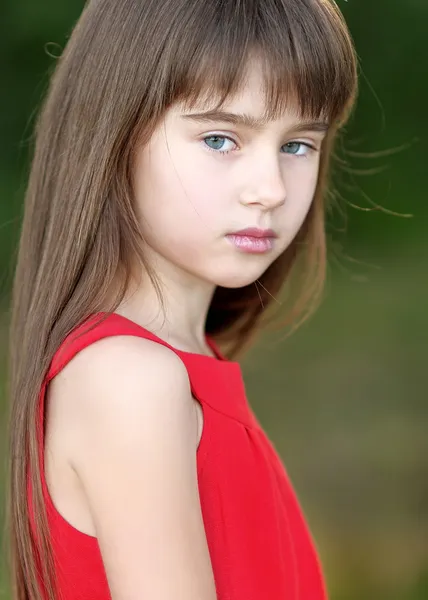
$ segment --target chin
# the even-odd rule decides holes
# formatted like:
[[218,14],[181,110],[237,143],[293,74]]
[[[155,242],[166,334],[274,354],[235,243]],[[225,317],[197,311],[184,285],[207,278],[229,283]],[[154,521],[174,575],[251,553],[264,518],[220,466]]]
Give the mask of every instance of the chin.
[[246,273],[242,270],[235,273],[230,272],[226,274],[221,275],[217,274],[218,275],[214,279],[215,284],[218,286],[230,289],[236,289],[244,287],[254,283],[258,279],[263,275],[267,268],[251,272],[249,268]]

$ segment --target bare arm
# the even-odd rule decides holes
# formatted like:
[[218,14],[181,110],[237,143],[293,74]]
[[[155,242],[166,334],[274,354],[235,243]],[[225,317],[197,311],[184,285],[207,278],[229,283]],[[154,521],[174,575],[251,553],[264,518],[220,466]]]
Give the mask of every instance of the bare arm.
[[94,524],[113,600],[216,600],[216,591],[202,517],[198,490],[196,457],[197,435],[195,411],[186,370],[180,359],[165,347],[144,339],[123,336],[103,339],[87,348],[74,359],[73,371],[68,384],[73,397],[73,427],[75,443],[72,447],[72,464],[83,485]]

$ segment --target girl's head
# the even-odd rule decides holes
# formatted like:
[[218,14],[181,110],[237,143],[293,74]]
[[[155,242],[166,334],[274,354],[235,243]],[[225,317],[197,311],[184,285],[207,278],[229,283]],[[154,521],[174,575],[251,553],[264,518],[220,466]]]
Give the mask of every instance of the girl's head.
[[[35,577],[25,500],[25,475],[28,465],[35,484],[38,480],[35,425],[38,391],[52,356],[67,333],[93,312],[115,310],[135,276],[146,274],[163,299],[153,260],[158,255],[183,272],[216,286],[206,323],[207,333],[227,343],[230,354],[242,347],[286,281],[298,292],[291,316],[302,315],[321,287],[325,266],[324,197],[330,156],[337,131],[350,114],[357,91],[356,56],[347,29],[334,0],[90,0],[77,24],[55,71],[36,126],[35,148],[27,193],[12,306],[10,391],[12,400],[11,439],[13,457],[28,449],[26,459],[13,462],[11,521],[15,582],[19,590],[30,589],[35,599]],[[259,255],[240,253],[224,235],[248,227],[273,228],[278,235],[270,252]],[[33,485],[41,532],[45,531],[44,513],[37,485]]]
[[[264,68],[258,56],[252,56],[242,73],[241,90],[224,101],[221,110],[217,109],[218,99],[211,93],[208,98],[200,99],[190,107],[183,102],[173,104],[162,118],[149,142],[138,150],[132,168],[134,176],[133,197],[143,238],[146,244],[146,257],[157,258],[158,270],[162,270],[163,261],[159,261],[159,256],[180,271],[184,286],[196,278],[207,283],[209,287],[238,288],[252,285],[289,247],[302,225],[310,208],[317,183],[321,148],[328,129],[330,116],[325,114],[302,116],[299,111],[299,100],[289,97],[279,114],[271,116],[272,106],[266,100]],[[225,235],[249,228],[273,229],[277,236],[268,251],[257,253],[244,252],[241,245],[237,248]],[[265,239],[256,247],[261,250]],[[236,297],[242,292],[234,291]]]
[[[323,254],[322,212],[317,206],[308,215],[319,180],[321,155],[327,148],[340,120],[348,113],[355,89],[355,66],[349,41],[341,28],[340,18],[330,4],[317,2],[281,3],[228,2],[192,5],[185,3],[176,9],[184,16],[183,34],[178,43],[175,30],[165,43],[169,60],[165,66],[163,85],[156,83],[156,90],[170,89],[169,98],[160,93],[163,103],[150,138],[141,135],[142,144],[137,142],[130,168],[133,175],[132,198],[145,246],[145,258],[160,258],[179,268],[184,280],[196,278],[218,287],[209,315],[215,318],[214,334],[225,325],[224,318],[239,303],[239,314],[247,313],[246,327],[254,325],[255,311],[260,315],[284,280],[297,252],[296,246],[318,246],[318,253]],[[239,252],[225,236],[248,227],[271,228],[277,235],[272,250],[257,255]],[[216,310],[220,296],[223,300],[221,311]],[[276,274],[265,273],[270,266]],[[307,230],[296,237],[305,224]],[[323,202],[319,192],[316,202]],[[265,296],[261,303],[259,293]]]

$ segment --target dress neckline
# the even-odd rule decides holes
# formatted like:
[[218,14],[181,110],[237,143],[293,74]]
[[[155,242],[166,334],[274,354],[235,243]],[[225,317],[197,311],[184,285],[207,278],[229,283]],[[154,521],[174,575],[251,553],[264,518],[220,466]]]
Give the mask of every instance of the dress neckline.
[[101,311],[92,316],[95,317],[102,315],[109,319],[117,319],[127,322],[130,326],[138,328],[142,330],[154,341],[156,341],[168,347],[176,353],[190,358],[209,363],[221,363],[224,365],[239,365],[238,361],[233,361],[224,356],[211,336],[206,335],[205,338],[207,344],[213,352],[214,356],[199,353],[180,349],[174,346],[145,327],[133,320],[118,313],[113,312],[111,313]]

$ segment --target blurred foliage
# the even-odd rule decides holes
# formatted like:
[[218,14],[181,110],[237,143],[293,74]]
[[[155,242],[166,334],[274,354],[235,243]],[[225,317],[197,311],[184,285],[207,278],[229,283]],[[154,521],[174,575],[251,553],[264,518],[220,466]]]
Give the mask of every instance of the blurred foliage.
[[[317,314],[291,338],[283,342],[280,333],[266,335],[243,363],[250,401],[284,459],[310,521],[326,568],[332,600],[420,600],[428,598],[428,462],[426,357],[428,346],[427,236],[425,226],[428,213],[426,178],[428,120],[426,114],[428,87],[426,33],[428,6],[426,0],[393,2],[386,0],[343,0],[338,2],[350,27],[360,59],[360,91],[357,109],[343,134],[334,175],[336,208],[329,215],[329,233],[332,239],[329,277],[325,300]],[[82,0],[57,1],[3,0],[0,45],[2,89],[0,105],[0,301],[7,302],[28,166],[34,119],[57,59],[83,7]],[[6,316],[0,326],[0,363],[4,372]],[[0,401],[0,420],[4,423],[5,403]]]

